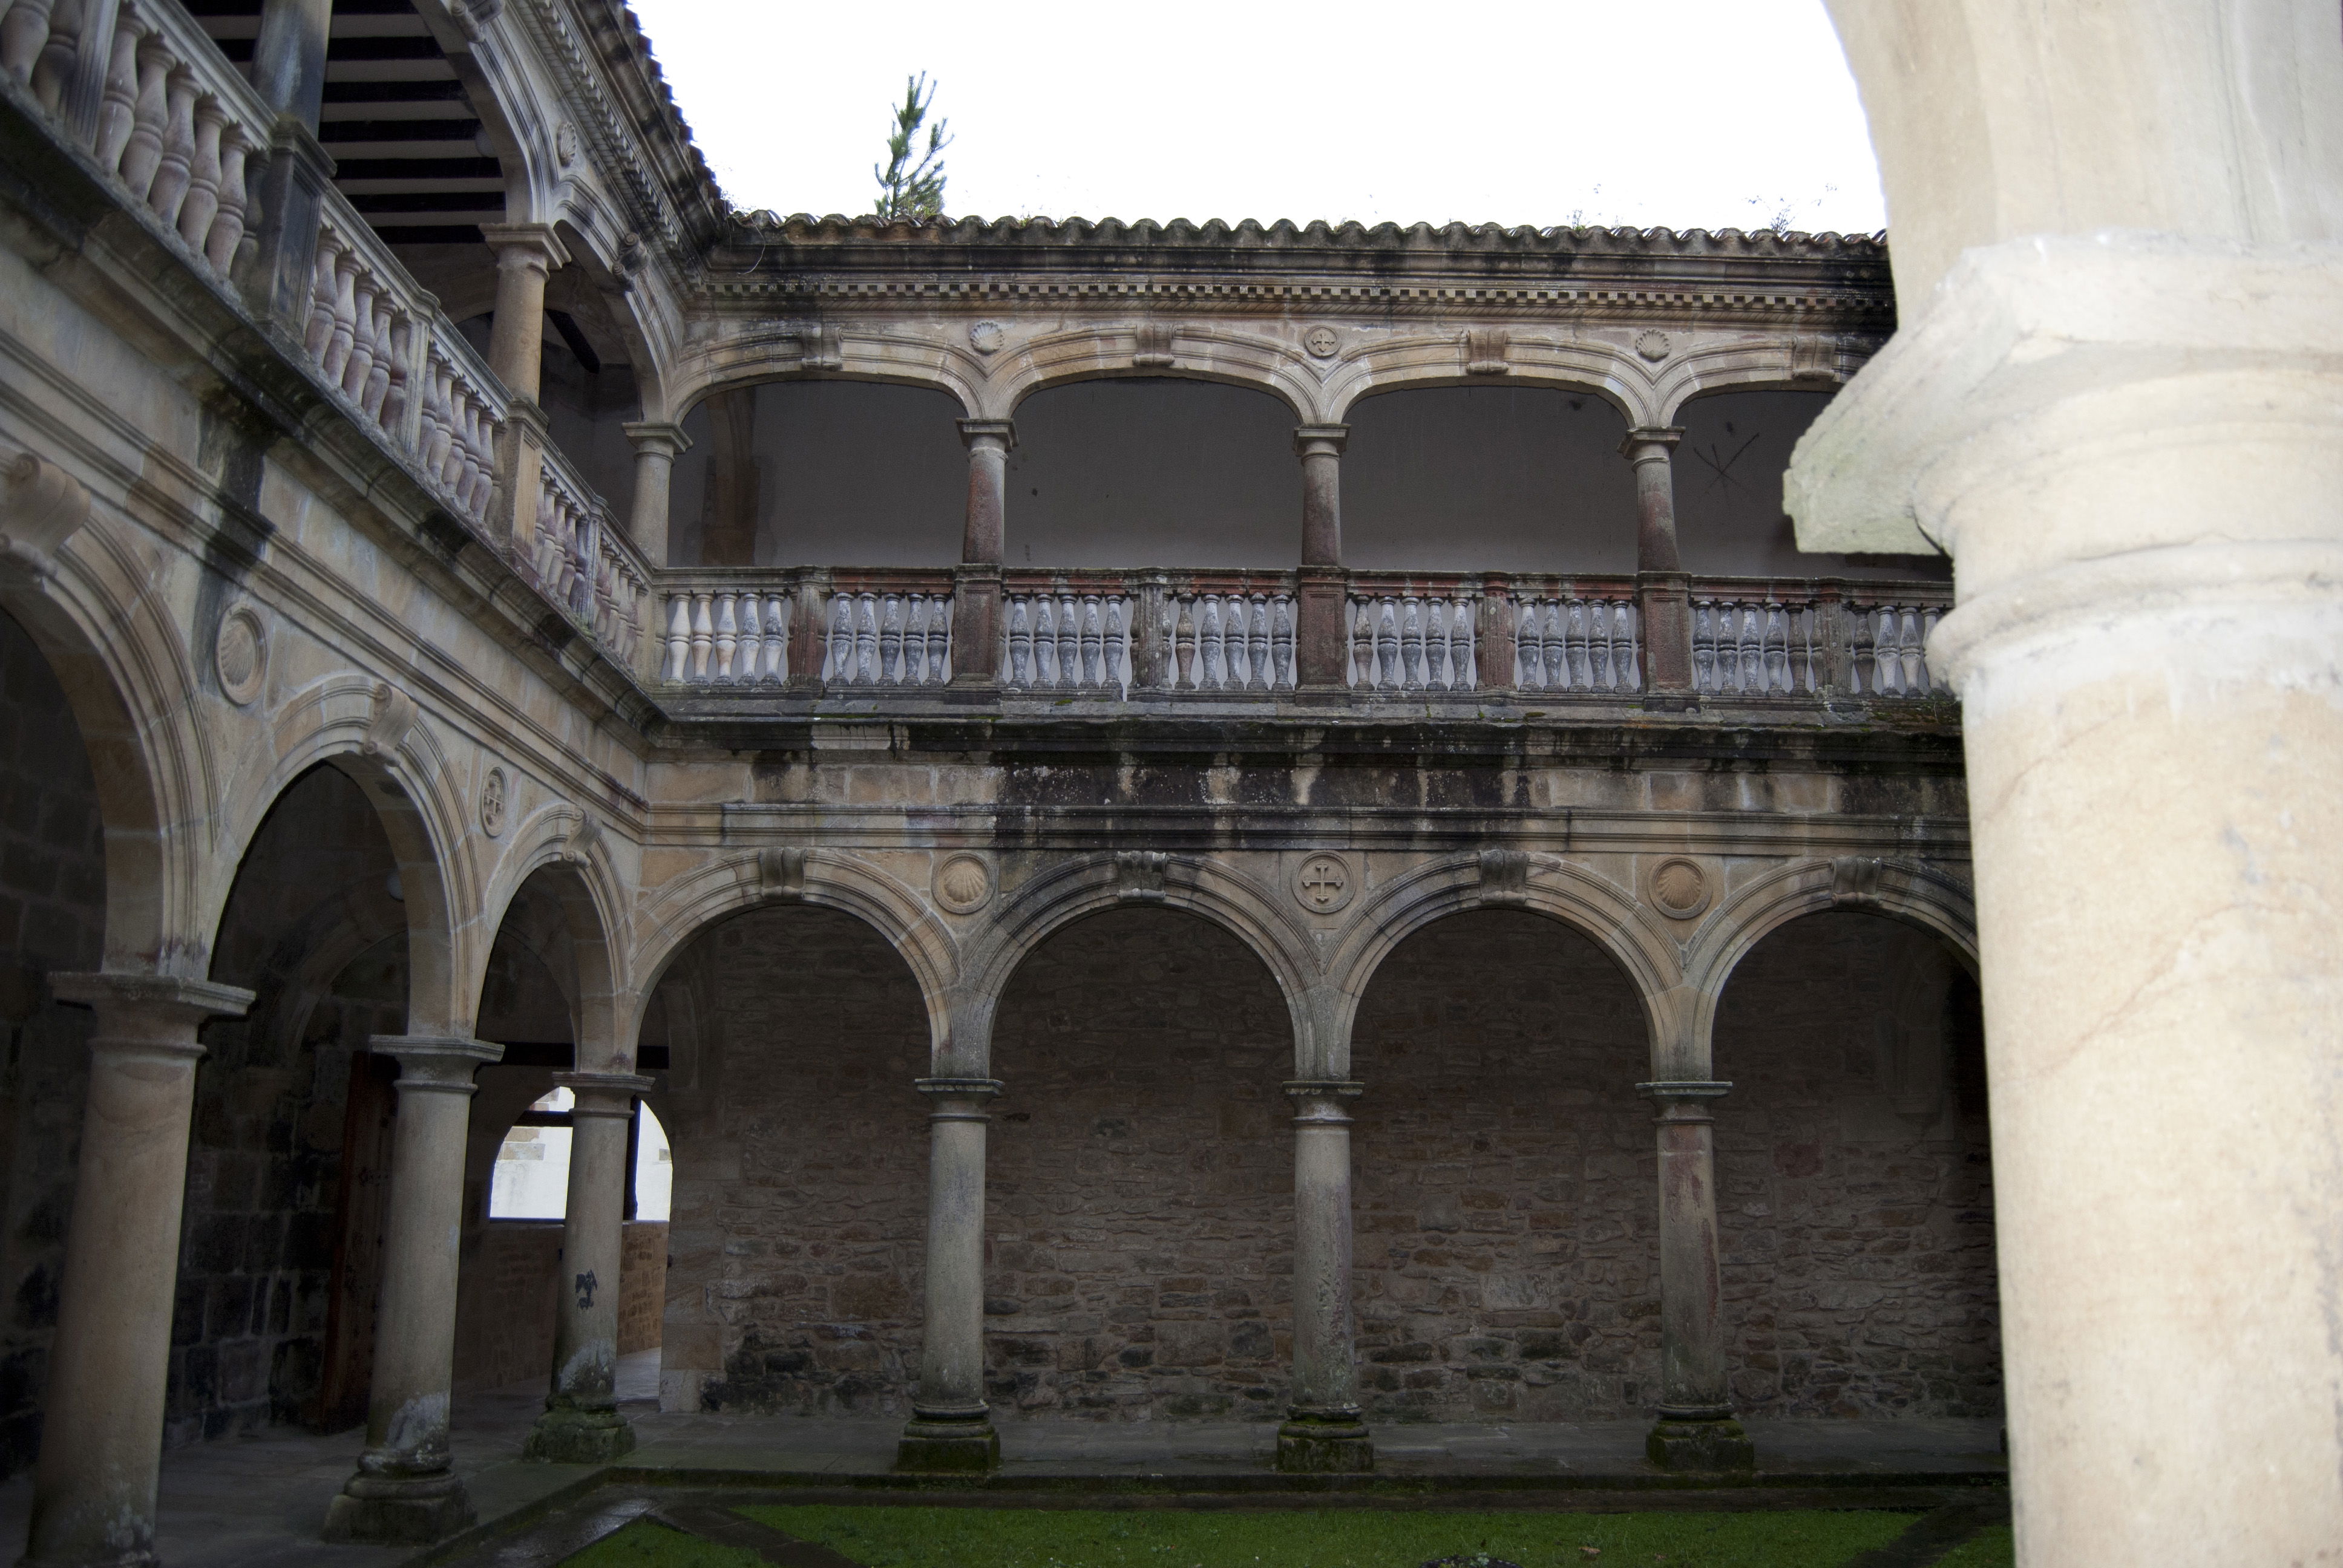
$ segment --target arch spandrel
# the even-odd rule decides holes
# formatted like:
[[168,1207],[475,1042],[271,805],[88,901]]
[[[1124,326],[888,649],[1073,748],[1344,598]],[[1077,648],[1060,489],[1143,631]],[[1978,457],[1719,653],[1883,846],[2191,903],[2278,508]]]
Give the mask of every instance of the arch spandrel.
[[215,930],[246,850],[283,789],[316,765],[329,764],[351,777],[374,808],[397,862],[407,920],[410,973],[407,1029],[417,1034],[465,1035],[471,1030],[477,988],[466,989],[482,963],[493,932],[481,930],[481,887],[460,790],[434,732],[408,699],[372,677],[342,672],[292,692],[271,714],[222,798],[236,809],[222,815],[202,910],[206,932]]
[[1476,909],[1511,909],[1545,915],[1590,938],[1634,985],[1651,1035],[1655,1061],[1682,1026],[1685,988],[1680,949],[1659,918],[1624,890],[1586,867],[1555,856],[1529,853],[1520,862],[1501,859],[1522,852],[1494,850],[1433,860],[1386,880],[1360,900],[1327,963],[1331,1037],[1342,1044],[1343,1060],[1327,1065],[1334,1076],[1347,1070],[1347,1040],[1358,1005],[1379,966],[1408,936],[1445,917]]
[[627,1039],[633,1039],[650,997],[671,965],[696,940],[733,915],[778,905],[803,904],[846,912],[866,922],[903,959],[918,982],[930,1020],[932,1052],[940,1060],[953,1055],[955,1008],[963,965],[960,945],[945,924],[910,888],[858,857],[833,850],[774,849],[705,861],[668,880],[634,904],[623,968],[629,980],[618,1024]]
[[[970,950],[964,994],[987,1020],[1021,961],[1051,936],[1089,915],[1131,905],[1151,905],[1194,913],[1230,932],[1262,961],[1277,982],[1293,1023],[1298,1077],[1312,1077],[1322,1010],[1322,978],[1302,924],[1266,890],[1237,869],[1215,859],[1183,855],[1124,852],[1078,857],[1057,862],[1016,886]],[[989,1039],[984,1040],[988,1059],[969,1068],[980,1074],[989,1065]]]
[[1968,887],[1940,867],[1912,859],[1850,855],[1834,859],[1795,861],[1765,871],[1732,889],[1703,920],[1686,946],[1685,973],[1690,1048],[1705,1062],[1719,1001],[1738,964],[1764,938],[1799,917],[1835,910],[1852,910],[1897,920],[1929,932],[1943,940],[1972,979],[1979,973],[1974,898]]

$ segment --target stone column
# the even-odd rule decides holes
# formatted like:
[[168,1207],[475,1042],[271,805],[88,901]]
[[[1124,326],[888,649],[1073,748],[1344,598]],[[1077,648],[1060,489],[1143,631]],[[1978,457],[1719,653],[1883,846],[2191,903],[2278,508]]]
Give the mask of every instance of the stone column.
[[1706,1103],[1729,1092],[1731,1084],[1694,1079],[1640,1083],[1638,1090],[1658,1101],[1659,1240],[1662,1311],[1662,1383],[1657,1422],[1647,1439],[1647,1455],[1656,1465],[1674,1470],[1717,1471],[1752,1468],[1755,1450],[1731,1412],[1726,1381],[1721,1302],[1721,1276],[1714,1176],[1714,1121]]
[[1347,425],[1303,425],[1295,428],[1295,447],[1302,465],[1302,532],[1296,624],[1296,682],[1299,687],[1329,689],[1344,687],[1348,656],[1347,575],[1342,569],[1339,495],[1340,462],[1347,437]]
[[489,354],[490,367],[514,397],[536,403],[540,394],[545,297],[549,272],[568,261],[566,249],[549,225],[481,225],[483,234],[497,256],[498,284]]
[[424,1543],[469,1525],[474,1514],[465,1488],[451,1469],[448,1435],[466,1137],[476,1069],[501,1058],[502,1046],[462,1037],[377,1036],[370,1046],[400,1062],[391,1173],[366,1448],[354,1475],[330,1504],[324,1533],[327,1540]]
[[40,1568],[152,1563],[156,1503],[178,1250],[200,1025],[207,1017],[241,1015],[254,998],[247,990],[204,982],[117,973],[52,973],[48,981],[56,998],[96,1010],[80,1155],[53,1343],[25,1565]]
[[[1800,443],[1786,489],[1805,548],[1877,551],[1944,544],[1956,558],[1958,604],[1929,638],[1928,660],[1961,694],[1991,1103],[1996,1241],[2018,1561],[2030,1565],[2128,1565],[2186,1549],[2225,1563],[2316,1563],[2343,1541],[2343,246],[2258,246],[2124,227],[1971,245],[1930,295],[1911,296],[1896,337]],[[2219,95],[2191,81],[2159,89],[2183,124]],[[2343,72],[2328,16],[2303,9],[2326,67]],[[2150,162],[2126,189],[2157,190],[2172,166]],[[2060,14],[2011,11],[2008,38]],[[2330,124],[2343,117],[2331,90],[2313,99]]]
[[1644,683],[1647,702],[1656,698],[1661,706],[1676,706],[1693,692],[1689,579],[1682,568],[1675,527],[1672,455],[1684,432],[1677,427],[1645,427],[1630,431],[1620,448],[1634,466],[1637,495],[1637,581]]
[[1006,419],[961,419],[958,427],[969,456],[968,486],[961,563],[956,574],[951,637],[954,685],[992,686],[999,678],[1002,561],[1005,548],[1005,464],[1015,444],[1013,422]]
[[669,535],[673,461],[692,446],[680,425],[664,422],[629,422],[621,427],[636,453],[636,472],[628,529],[630,536],[651,567],[663,568],[669,564]]
[[1278,1432],[1277,1468],[1292,1473],[1363,1473],[1373,1470],[1373,1443],[1355,1400],[1350,1118],[1344,1102],[1362,1093],[1363,1084],[1345,1081],[1304,1081],[1286,1083],[1284,1092],[1295,1101],[1295,1277],[1293,1293],[1293,1384],[1289,1417]]
[[987,1473],[999,1466],[999,1443],[983,1395],[982,1334],[986,1103],[1001,1090],[999,1081],[982,1078],[925,1078],[916,1085],[932,1102],[930,1202],[925,1269],[925,1313],[920,1378],[910,1420],[899,1446],[896,1469],[908,1472]]
[[251,82],[259,97],[281,116],[290,116],[314,134],[319,127],[333,0],[264,0],[251,65]]
[[615,1378],[623,1237],[635,1099],[654,1087],[649,1078],[623,1073],[562,1072],[553,1081],[573,1091],[572,1133],[552,1376],[546,1409],[526,1440],[525,1458],[564,1463],[608,1463],[634,1448],[635,1433],[616,1409]]

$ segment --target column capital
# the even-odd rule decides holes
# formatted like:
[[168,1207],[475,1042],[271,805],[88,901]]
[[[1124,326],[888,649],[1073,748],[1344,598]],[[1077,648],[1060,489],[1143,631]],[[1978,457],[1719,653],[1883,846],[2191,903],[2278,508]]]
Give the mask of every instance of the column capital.
[[57,971],[46,976],[50,992],[60,1001],[98,1009],[116,1016],[145,1013],[153,1025],[162,1028],[190,1028],[214,1017],[241,1017],[255,1000],[254,991],[206,980],[117,971]]
[[1007,418],[963,418],[957,421],[957,427],[964,445],[973,449],[985,443],[997,442],[1004,451],[1014,449],[1016,444],[1014,421]]
[[946,1120],[987,1120],[984,1103],[1001,1092],[1004,1086],[1001,1081],[986,1078],[946,1077],[924,1077],[914,1081],[915,1091],[936,1101],[930,1119]]
[[1675,427],[1647,427],[1631,429],[1623,439],[1619,449],[1623,455],[1636,462],[1666,460],[1684,435],[1684,428]]
[[558,1086],[571,1089],[574,1097],[573,1116],[631,1117],[635,1100],[655,1088],[655,1081],[649,1077],[630,1073],[581,1070],[555,1072],[553,1081]]
[[663,421],[624,422],[620,427],[638,455],[665,456],[670,459],[684,455],[694,444],[680,424]]
[[1357,1098],[1363,1091],[1364,1084],[1354,1081],[1310,1080],[1288,1081],[1282,1087],[1282,1092],[1295,1102],[1295,1122],[1299,1125],[1347,1126],[1352,1120],[1344,1102]]
[[567,264],[571,256],[551,226],[541,224],[481,224],[482,236],[497,256],[500,266],[509,262],[525,264],[535,260],[548,271]]
[[472,1076],[478,1067],[501,1060],[504,1046],[464,1036],[376,1035],[368,1038],[369,1051],[391,1056],[399,1062],[402,1070],[398,1089],[458,1093],[469,1096],[476,1090]]
[[1349,427],[1346,424],[1302,424],[1295,427],[1293,438],[1297,454],[1305,457],[1317,455],[1340,456],[1346,444]]

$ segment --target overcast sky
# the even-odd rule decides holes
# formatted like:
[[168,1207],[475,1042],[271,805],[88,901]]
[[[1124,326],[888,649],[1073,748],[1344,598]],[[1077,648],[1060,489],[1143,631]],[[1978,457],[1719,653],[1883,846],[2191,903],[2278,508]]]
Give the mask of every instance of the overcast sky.
[[924,70],[936,84],[935,113],[950,120],[947,207],[951,216],[1503,223],[1764,227],[1786,209],[1793,227],[1863,233],[1885,226],[1878,181],[1856,94],[1820,0],[1573,0],[1395,6],[1257,0],[1246,6],[903,1],[870,6],[633,0],[666,75],[721,186],[739,207],[855,215],[873,209],[872,174],[907,74]]

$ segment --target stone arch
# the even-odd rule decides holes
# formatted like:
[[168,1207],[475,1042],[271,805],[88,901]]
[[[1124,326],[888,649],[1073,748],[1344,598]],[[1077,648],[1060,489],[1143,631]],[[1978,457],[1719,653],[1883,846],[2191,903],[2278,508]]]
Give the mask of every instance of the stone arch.
[[1343,353],[1328,377],[1322,398],[1331,422],[1347,422],[1358,403],[1388,392],[1441,387],[1532,386],[1587,394],[1608,402],[1632,428],[1653,422],[1655,407],[1648,375],[1631,355],[1607,343],[1584,339],[1509,341],[1504,347],[1503,375],[1475,374],[1467,368],[1467,344],[1456,331],[1443,334],[1396,337],[1367,343]]
[[[841,381],[898,386],[941,392],[956,399],[965,417],[1000,417],[986,414],[985,368],[973,354],[911,333],[858,327],[849,330],[809,320],[768,322],[725,335],[718,343],[668,366],[664,392],[673,419],[679,423],[710,397],[777,381]],[[794,364],[784,356],[796,349]]]
[[1350,1024],[1377,968],[1408,936],[1446,916],[1477,909],[1518,909],[1546,915],[1593,940],[1635,988],[1651,1035],[1654,1063],[1660,1062],[1681,1025],[1685,982],[1675,943],[1660,928],[1660,922],[1631,895],[1587,868],[1558,858],[1504,849],[1433,861],[1390,879],[1359,902],[1328,965],[1329,1033],[1342,1053],[1323,1067],[1327,1077],[1347,1074]]
[[1699,397],[1726,391],[1767,390],[1835,392],[1846,377],[1837,368],[1838,344],[1835,338],[1802,339],[1786,335],[1771,337],[1744,337],[1703,343],[1663,363],[1654,392],[1653,424],[1665,426],[1676,425],[1684,406]]
[[[628,990],[615,934],[621,929],[625,900],[600,832],[587,830],[592,819],[578,807],[563,804],[543,808],[517,829],[515,849],[491,878],[484,901],[482,929],[490,935],[477,952],[484,967],[494,940],[518,899],[534,882],[541,884],[568,949],[573,983],[575,1066],[578,1070],[632,1071],[640,1008],[620,1005]],[[472,992],[477,998],[485,975],[472,976]]]
[[[1317,967],[1308,955],[1306,933],[1270,893],[1234,869],[1207,858],[1127,851],[1066,860],[1029,879],[1011,895],[969,956],[965,996],[987,1020],[1022,960],[1055,932],[1091,914],[1131,904],[1153,904],[1194,913],[1228,931],[1261,960],[1275,980],[1292,1017],[1298,1077],[1312,1076],[1308,1064],[1315,1060]],[[990,1066],[988,1038],[984,1060],[963,1060],[954,1070],[981,1077]]]
[[266,812],[287,786],[316,765],[329,764],[350,777],[371,803],[393,849],[405,896],[410,973],[407,1030],[417,1035],[469,1035],[474,992],[467,988],[479,944],[481,900],[460,794],[444,753],[411,699],[387,684],[356,674],[328,677],[297,692],[271,716],[268,730],[234,778],[223,799],[246,802],[243,813],[221,823],[221,842],[236,848],[215,861],[215,884],[206,890],[205,930],[216,928],[242,857]]
[[636,906],[631,930],[634,937],[619,967],[630,979],[618,1024],[621,1038],[632,1040],[648,1000],[668,970],[697,936],[733,915],[774,904],[800,903],[843,911],[870,925],[906,962],[917,980],[928,1013],[933,1049],[940,1062],[953,1056],[952,1000],[962,969],[959,946],[942,922],[911,890],[864,860],[835,850],[770,849],[707,862],[670,881]]
[[110,529],[85,525],[52,558],[46,573],[24,572],[13,560],[0,567],[0,607],[23,628],[59,681],[90,759],[104,829],[106,894],[104,965],[109,970],[201,977],[208,969],[210,930],[203,891],[206,859],[216,841],[216,762],[206,728],[196,721],[203,708],[180,628],[168,623],[150,586],[152,572]]
[[[1276,339],[1204,324],[1167,322],[1119,324],[1043,335],[1029,342],[995,371],[984,388],[986,406],[1001,411],[992,417],[1010,417],[1032,395],[1081,381],[1139,378],[1192,380],[1240,387],[1270,395],[1287,407],[1297,424],[1318,422],[1322,402],[1315,378],[1300,371],[1291,347]],[[1164,363],[1139,364],[1142,358],[1161,358]]]
[[1921,861],[1845,855],[1835,859],[1800,861],[1776,868],[1732,890],[1707,917],[1687,945],[1684,963],[1687,1044],[1705,1064],[1719,1002],[1736,965],[1767,934],[1802,916],[1834,909],[1851,909],[1883,915],[1922,929],[1942,940],[1973,979],[1980,973],[1974,901],[1970,890],[1939,868]]

